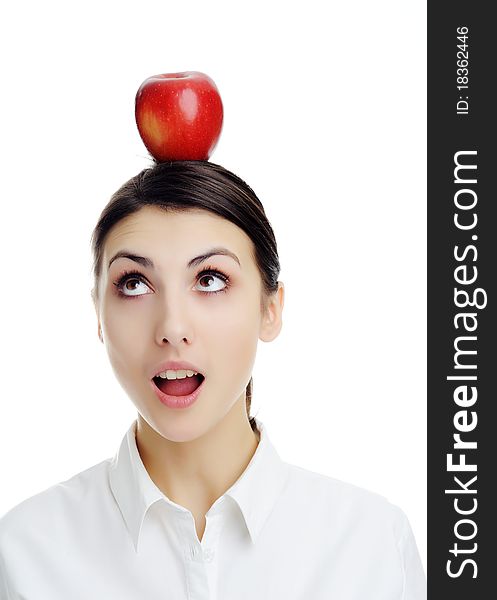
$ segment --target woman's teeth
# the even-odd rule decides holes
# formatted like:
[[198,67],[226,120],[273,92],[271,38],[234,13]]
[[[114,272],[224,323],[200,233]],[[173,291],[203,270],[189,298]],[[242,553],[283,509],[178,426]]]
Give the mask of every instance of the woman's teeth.
[[182,379],[188,377],[193,377],[199,373],[189,370],[167,370],[155,376],[164,379]]

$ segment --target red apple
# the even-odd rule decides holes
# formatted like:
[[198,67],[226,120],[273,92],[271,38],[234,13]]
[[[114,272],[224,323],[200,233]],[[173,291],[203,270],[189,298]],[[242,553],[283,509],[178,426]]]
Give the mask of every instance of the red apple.
[[176,73],[168,73],[149,77],[142,83],[137,92],[135,102],[135,118],[141,138],[151,155],[159,162],[171,160],[207,160],[215,148],[221,132],[223,119],[223,105],[217,88],[212,79],[205,74],[197,71],[187,71]]

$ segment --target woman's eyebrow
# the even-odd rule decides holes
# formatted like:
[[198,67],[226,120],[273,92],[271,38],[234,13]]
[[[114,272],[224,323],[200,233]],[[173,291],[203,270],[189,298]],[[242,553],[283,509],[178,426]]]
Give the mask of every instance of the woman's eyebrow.
[[[225,255],[234,259],[238,264],[241,267],[238,257],[232,252],[226,248],[222,247],[216,247],[208,250],[203,254],[193,258],[187,264],[187,269],[196,266],[212,256],[217,255]],[[117,252],[110,260],[108,264],[108,269],[115,260],[119,258],[126,258],[136,262],[146,268],[155,269],[154,263],[150,258],[137,255],[128,250],[123,249]]]

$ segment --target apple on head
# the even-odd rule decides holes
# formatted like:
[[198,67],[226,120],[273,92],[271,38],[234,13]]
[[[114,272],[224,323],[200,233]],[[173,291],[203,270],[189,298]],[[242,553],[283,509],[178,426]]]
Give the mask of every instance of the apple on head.
[[177,73],[168,73],[149,77],[142,83],[137,92],[135,100],[135,117],[140,136],[151,155],[159,162],[170,160],[207,160],[212,153],[218,141],[221,132],[223,120],[223,107],[220,95],[214,81],[205,74],[197,71],[186,71]]

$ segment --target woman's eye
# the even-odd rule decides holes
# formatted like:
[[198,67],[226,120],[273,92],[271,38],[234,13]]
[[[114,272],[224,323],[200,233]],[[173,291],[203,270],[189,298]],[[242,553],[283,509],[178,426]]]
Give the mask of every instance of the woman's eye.
[[[227,287],[227,277],[220,274],[212,273],[201,274],[198,280],[201,288],[207,292],[205,293],[215,293],[219,292],[226,291]],[[218,283],[215,288],[211,288],[211,282],[216,280],[221,283],[221,288]],[[202,282],[207,282],[203,285]]]
[[137,285],[142,284],[148,287],[141,277],[132,276],[128,276],[124,275],[116,285],[116,286],[120,293],[124,296],[138,296],[144,294],[136,293],[126,293],[129,292],[133,292],[137,291]]

